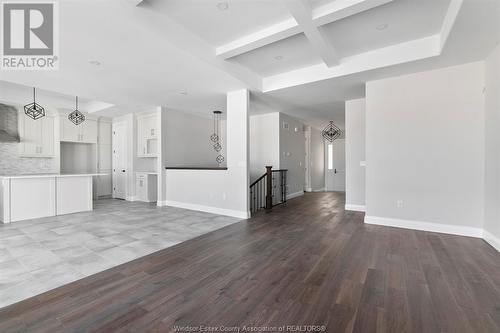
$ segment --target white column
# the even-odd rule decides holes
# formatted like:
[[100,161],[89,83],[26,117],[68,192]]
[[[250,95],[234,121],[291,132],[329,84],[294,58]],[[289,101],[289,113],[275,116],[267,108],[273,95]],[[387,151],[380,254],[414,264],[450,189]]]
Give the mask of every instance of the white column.
[[233,91],[227,93],[227,166],[231,176],[230,178],[234,192],[238,196],[233,201],[237,207],[232,208],[235,210],[249,212],[249,93],[247,89]]
[[157,206],[164,206],[166,199],[166,173],[165,169],[166,163],[166,145],[164,141],[166,139],[166,135],[167,111],[166,107],[159,106],[156,111],[157,115],[157,121],[158,127],[157,140],[158,144],[157,149],[158,156],[157,157],[157,170],[158,174],[157,179],[158,183]]

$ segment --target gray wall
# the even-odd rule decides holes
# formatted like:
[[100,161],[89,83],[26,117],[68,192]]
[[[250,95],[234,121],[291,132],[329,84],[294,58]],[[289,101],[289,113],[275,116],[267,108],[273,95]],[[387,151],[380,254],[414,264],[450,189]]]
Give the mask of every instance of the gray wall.
[[365,206],[365,167],[359,164],[365,160],[365,146],[366,142],[365,135],[365,99],[354,100],[346,101],[346,108],[345,112],[346,122],[345,134],[346,142],[346,206],[354,205],[361,209]]
[[485,94],[485,141],[486,146],[485,153],[486,157],[485,168],[485,221],[484,225],[485,233],[485,238],[489,240],[491,244],[495,244],[498,250],[500,250],[500,45],[498,45],[494,52],[490,55],[486,61],[485,70],[486,89]]
[[[166,112],[166,124],[165,133],[163,137],[165,156],[167,166],[217,166],[216,158],[219,153],[215,152],[210,141],[210,137],[213,131],[213,122],[211,118],[211,112],[206,118],[185,112],[169,109],[164,112]],[[226,120],[221,122],[222,138],[222,145],[224,149],[221,152],[227,160],[226,151],[227,146],[226,137]]]
[[250,115],[250,181],[252,182],[266,172],[265,166],[273,166],[274,169],[278,169],[280,164],[279,155],[279,112],[273,112],[273,113],[254,115]]
[[[288,194],[291,195],[304,191],[305,175],[305,171],[304,167],[305,161],[305,136],[302,123],[296,119],[287,115],[280,113],[280,169],[288,169]],[[283,128],[285,123],[288,124],[288,129]]]
[[[484,62],[480,62],[376,81],[367,83],[366,110],[366,206],[367,216],[433,223],[443,225],[465,227],[460,230],[481,230],[484,218],[484,146]],[[397,200],[403,200],[399,208]]]

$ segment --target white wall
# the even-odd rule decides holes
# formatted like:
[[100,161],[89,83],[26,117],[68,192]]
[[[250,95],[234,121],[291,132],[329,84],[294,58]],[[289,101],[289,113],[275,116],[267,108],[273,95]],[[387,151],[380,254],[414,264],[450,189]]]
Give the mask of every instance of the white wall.
[[346,150],[346,210],[365,211],[365,166],[361,164],[365,162],[365,125],[366,103],[365,99],[357,99],[355,100],[346,101],[345,114],[346,121],[345,126]]
[[[207,113],[207,117],[203,117],[180,111],[168,109],[166,117],[167,117],[166,129],[164,134],[165,138],[164,142],[165,146],[166,162],[168,166],[218,166],[216,159],[218,153],[213,148],[213,143],[209,140],[213,130],[213,121],[211,117],[211,113]],[[221,152],[225,157],[226,139],[225,120],[221,122],[221,133],[223,150]]]
[[463,65],[366,83],[366,213],[365,222],[476,236],[481,236],[484,217],[484,119],[484,66],[482,62]]
[[485,66],[485,151],[485,220],[484,227],[485,231],[484,238],[498,250],[500,251],[500,43],[491,55],[486,59]]
[[[287,192],[289,197],[294,197],[303,194],[305,179],[305,170],[304,166],[305,162],[305,137],[303,129],[304,125],[296,119],[285,114],[280,113],[280,169],[288,169],[287,180]],[[288,129],[284,128],[284,124],[288,124]]]
[[310,179],[311,191],[323,191],[325,188],[325,160],[324,145],[324,141],[321,134],[321,131],[315,128],[311,127],[310,130],[310,152],[309,161]]
[[280,164],[279,155],[280,157],[279,140],[279,112],[273,112],[273,113],[254,115],[250,116],[250,181],[252,182],[266,172],[265,166],[273,166],[274,169],[278,169]]
[[248,101],[249,97],[248,90],[244,89],[227,93],[227,170],[167,170],[165,174],[166,182],[166,200],[160,204],[204,211],[243,218],[249,218],[249,132]]

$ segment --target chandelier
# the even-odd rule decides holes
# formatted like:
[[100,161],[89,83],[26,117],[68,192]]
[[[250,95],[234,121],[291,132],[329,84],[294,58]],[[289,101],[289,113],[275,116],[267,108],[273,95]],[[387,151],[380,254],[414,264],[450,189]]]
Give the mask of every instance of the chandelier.
[[36,94],[35,96],[36,90],[34,86],[33,89],[33,102],[26,105],[24,107],[25,114],[34,120],[36,120],[45,116],[45,111],[43,107],[36,103]]
[[213,133],[210,137],[211,142],[212,142],[214,150],[219,154],[216,158],[216,162],[217,162],[219,166],[223,163],[225,159],[221,152],[223,148],[221,142],[220,120],[222,112],[220,111],[213,111]]
[[342,133],[341,129],[334,124],[331,120],[328,125],[323,129],[322,134],[323,138],[328,141],[332,142],[340,137]]
[[85,120],[85,115],[81,112],[78,109],[78,98],[76,95],[76,105],[75,110],[68,115],[68,119],[74,123],[76,125],[78,125],[84,122]]

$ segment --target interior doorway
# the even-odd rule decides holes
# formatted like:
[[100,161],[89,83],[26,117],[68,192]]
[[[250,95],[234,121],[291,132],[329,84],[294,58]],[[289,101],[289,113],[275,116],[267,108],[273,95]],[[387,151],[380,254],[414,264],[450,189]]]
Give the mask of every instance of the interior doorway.
[[346,182],[345,165],[345,139],[339,139],[325,145],[325,152],[326,156],[325,161],[326,166],[325,169],[325,187],[327,191],[345,191]]

